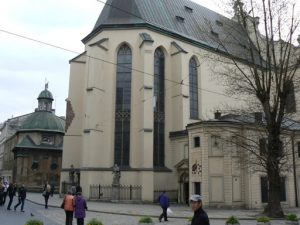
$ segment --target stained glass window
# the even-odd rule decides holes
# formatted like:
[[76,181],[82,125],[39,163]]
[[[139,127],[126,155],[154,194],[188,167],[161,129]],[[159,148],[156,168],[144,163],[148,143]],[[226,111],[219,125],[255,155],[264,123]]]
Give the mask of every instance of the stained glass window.
[[197,63],[195,59],[196,58],[191,58],[190,62],[189,63],[189,88],[190,98],[189,96],[190,102],[190,118],[193,119],[197,119],[199,118],[198,99],[198,76]]
[[131,50],[128,45],[124,45],[120,47],[118,52],[117,61],[116,89],[116,96],[115,119],[115,155],[114,159],[116,164],[120,166],[129,166],[130,144],[130,128],[131,106],[131,78],[132,58],[132,54]]
[[154,57],[154,100],[155,98],[154,115],[154,153],[153,162],[155,167],[163,167],[165,158],[164,151],[165,142],[164,138],[165,130],[165,87],[164,83],[165,75],[165,57],[162,49],[158,48],[155,52]]

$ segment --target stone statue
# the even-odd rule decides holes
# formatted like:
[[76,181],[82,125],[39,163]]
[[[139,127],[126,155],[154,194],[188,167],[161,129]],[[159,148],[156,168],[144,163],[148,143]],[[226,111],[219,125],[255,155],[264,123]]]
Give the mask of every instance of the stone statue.
[[112,172],[114,176],[113,179],[113,185],[120,185],[120,180],[121,174],[119,166],[116,164],[115,164],[113,168],[113,172]]
[[75,181],[75,170],[73,164],[70,166],[69,176],[70,180],[70,184],[71,182],[73,184]]

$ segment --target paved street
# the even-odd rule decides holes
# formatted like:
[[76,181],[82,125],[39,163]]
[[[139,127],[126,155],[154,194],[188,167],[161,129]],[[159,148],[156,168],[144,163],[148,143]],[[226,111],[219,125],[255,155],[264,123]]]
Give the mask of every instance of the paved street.
[[[159,206],[155,205],[120,204],[92,202],[88,202],[88,206],[91,211],[88,211],[86,221],[95,218],[99,219],[106,225],[136,225],[141,215],[152,215],[155,224],[166,225],[164,224],[177,225],[186,225],[187,223],[186,217],[192,215],[188,207],[180,206],[174,206],[173,209],[175,218],[170,218],[168,223],[159,223],[157,217],[160,212]],[[25,206],[25,212],[21,214],[20,208],[16,211],[7,211],[5,207],[0,207],[0,225],[24,225],[27,220],[31,218],[35,218],[43,220],[45,225],[63,225],[65,217],[64,211],[58,207],[62,200],[57,196],[55,196],[49,200],[50,208],[46,209],[42,206],[43,200],[42,196],[39,194],[28,193],[28,199],[31,201],[26,201]],[[252,218],[258,211],[240,210],[209,209],[208,214],[210,218],[211,225],[224,225],[226,220],[221,217],[227,217],[231,214],[235,215],[239,214],[240,218],[246,218],[240,221],[241,225],[256,225],[256,221]],[[275,221],[272,221],[272,225],[283,225],[285,224],[283,220],[279,220]],[[35,216],[31,217],[31,212]],[[72,224],[76,224],[75,220]],[[106,213],[103,212],[105,208]]]
[[[41,219],[44,223],[44,225],[63,225],[65,217],[64,212],[62,209],[50,207],[50,208],[46,210],[42,206],[26,201],[25,206],[25,210],[24,214],[19,211],[8,211],[3,207],[0,208],[0,216],[1,220],[0,225],[23,225],[28,219],[33,218]],[[116,215],[112,214],[92,212],[87,211],[87,221],[92,218],[97,218],[101,220],[105,225],[137,225],[139,217],[135,216]],[[173,225],[186,225],[187,223],[185,219],[178,219],[170,218],[168,223],[163,223],[165,222],[159,223],[157,218],[153,218],[156,225],[164,225],[168,224]],[[224,225],[225,221],[222,219],[211,219],[211,225]],[[252,225],[257,224],[252,220],[242,220],[240,225]],[[285,221],[273,221],[272,225],[283,225]],[[35,216],[31,217],[31,212]],[[77,224],[74,220],[72,224]]]
[[[20,205],[17,211],[12,210],[10,211],[6,210],[7,206],[6,204],[5,207],[1,206],[0,209],[0,224],[3,225],[24,225],[26,221],[32,218],[40,219],[40,220],[44,221],[45,225],[62,225],[63,223],[56,219],[52,219],[49,215],[53,213],[52,210],[47,211],[40,206],[37,205],[27,201],[26,200],[24,208],[25,212],[20,212]],[[31,217],[31,212],[35,216]],[[15,201],[13,205],[17,202],[16,198]]]

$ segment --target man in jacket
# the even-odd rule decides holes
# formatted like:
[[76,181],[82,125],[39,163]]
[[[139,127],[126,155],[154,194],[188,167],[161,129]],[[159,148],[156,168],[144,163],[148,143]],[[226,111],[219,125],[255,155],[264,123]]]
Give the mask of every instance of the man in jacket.
[[209,220],[209,219],[206,212],[202,209],[202,200],[200,195],[192,195],[190,199],[192,209],[194,213],[194,214],[191,225],[210,225]]
[[161,195],[159,197],[159,202],[161,207],[163,211],[161,215],[160,214],[159,219],[160,223],[162,219],[164,216],[164,221],[168,221],[167,214],[167,210],[169,206],[169,200],[168,196],[167,196],[165,191],[163,191]]
[[15,212],[17,208],[21,203],[21,212],[24,212],[24,205],[26,197],[26,193],[27,191],[23,183],[22,185],[19,189],[18,194],[18,201],[19,201],[17,205],[14,206],[14,207]]
[[9,198],[9,202],[7,208],[7,210],[11,210],[11,208],[10,208],[13,201],[13,199],[16,194],[16,185],[11,183],[10,183],[8,188],[7,190]]

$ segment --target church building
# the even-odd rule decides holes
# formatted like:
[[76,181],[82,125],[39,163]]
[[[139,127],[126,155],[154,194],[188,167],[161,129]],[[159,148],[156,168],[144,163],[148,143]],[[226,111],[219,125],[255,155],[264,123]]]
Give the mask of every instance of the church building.
[[[203,174],[198,160],[194,169],[195,160],[191,159],[192,155],[191,144],[200,145],[204,139],[198,134],[192,137],[190,130],[195,128],[201,133],[200,122],[214,118],[214,113],[225,104],[237,104],[236,100],[224,95],[224,88],[213,77],[211,68],[220,66],[209,56],[225,54],[216,39],[226,40],[228,52],[243,61],[248,55],[244,46],[248,45],[243,30],[239,28],[238,23],[189,0],[108,0],[103,9],[92,31],[82,41],[85,46],[85,51],[70,61],[70,79],[67,103],[66,134],[64,138],[64,145],[61,181],[69,181],[71,172],[78,171],[78,181],[82,187],[84,196],[91,197],[93,185],[111,185],[113,181],[113,168],[116,163],[121,171],[120,185],[134,185],[142,187],[140,201],[155,202],[158,191],[176,191],[176,201],[185,203],[191,193],[199,193],[204,182],[203,194],[209,195],[207,182],[215,182],[215,189],[222,180],[199,179],[194,176]],[[235,30],[227,30],[224,24],[230,24]],[[223,196],[217,199],[222,206]],[[246,205],[241,197],[239,205]],[[209,202],[209,196],[205,196],[204,201]],[[221,167],[217,167],[219,172],[223,172]]]
[[45,89],[41,91],[37,99],[38,101],[38,106],[34,112],[7,120],[1,130],[1,140],[0,147],[4,156],[0,158],[1,164],[0,173],[4,179],[10,182],[15,182],[19,185],[23,184],[31,191],[40,191],[43,186],[47,181],[57,187],[59,186],[62,157],[63,141],[63,137],[65,130],[65,119],[56,115],[55,116],[55,111],[52,107],[53,97],[52,93],[48,89],[48,84],[46,84]]

